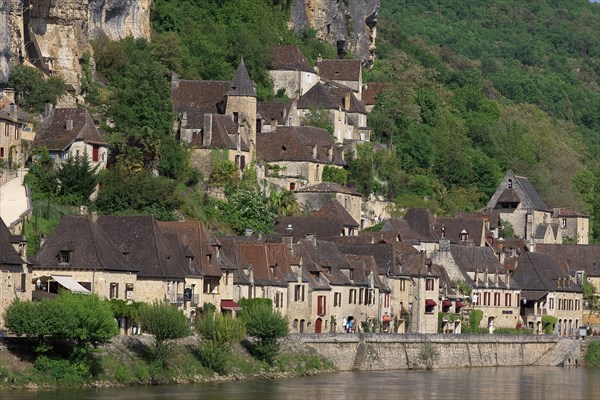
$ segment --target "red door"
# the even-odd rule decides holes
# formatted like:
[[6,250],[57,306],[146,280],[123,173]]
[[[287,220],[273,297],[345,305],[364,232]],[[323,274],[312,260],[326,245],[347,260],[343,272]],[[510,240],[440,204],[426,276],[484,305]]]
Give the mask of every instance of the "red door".
[[92,161],[94,162],[98,162],[99,160],[99,146],[97,145],[93,145],[92,157]]
[[315,333],[321,333],[322,331],[322,320],[323,319],[319,318],[316,320],[315,327]]

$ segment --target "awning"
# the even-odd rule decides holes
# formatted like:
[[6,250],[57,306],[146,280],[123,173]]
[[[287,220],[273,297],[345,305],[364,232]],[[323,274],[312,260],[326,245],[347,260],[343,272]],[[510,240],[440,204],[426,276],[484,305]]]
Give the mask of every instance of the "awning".
[[455,308],[458,309],[463,307],[463,303],[460,301],[456,301],[455,304]]
[[451,307],[452,306],[452,302],[449,300],[443,300],[442,303],[442,307],[447,308],[447,307]]
[[433,307],[437,305],[437,304],[434,300],[430,299],[426,299],[425,302],[425,306],[428,307]]
[[237,311],[241,309],[241,306],[232,300],[221,300],[221,301],[220,305],[222,310],[224,310]]
[[52,275],[51,277],[62,286],[72,292],[77,293],[88,294],[91,292],[76,281],[72,277],[68,276]]

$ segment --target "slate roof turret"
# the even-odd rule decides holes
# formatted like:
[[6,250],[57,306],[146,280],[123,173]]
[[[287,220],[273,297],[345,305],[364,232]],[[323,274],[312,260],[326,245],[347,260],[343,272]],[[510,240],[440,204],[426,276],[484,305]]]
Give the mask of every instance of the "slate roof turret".
[[228,96],[238,96],[253,97],[257,97],[256,86],[252,80],[251,80],[242,58],[237,68],[233,78],[230,83],[229,88],[226,94]]

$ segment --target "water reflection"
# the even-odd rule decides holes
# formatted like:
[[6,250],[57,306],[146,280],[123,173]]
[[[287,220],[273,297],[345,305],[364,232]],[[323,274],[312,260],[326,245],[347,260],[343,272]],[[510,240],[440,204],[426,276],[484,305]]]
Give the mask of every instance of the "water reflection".
[[273,381],[255,381],[186,385],[89,390],[65,390],[53,392],[0,392],[0,399],[8,398],[12,400],[56,400],[60,399],[79,400],[148,400],[171,399],[252,400],[299,399],[303,400],[334,399],[380,400],[387,399],[497,399],[505,400],[520,399],[536,400],[557,399],[600,399],[600,368],[518,367],[452,369],[428,371],[347,372],[311,377]]

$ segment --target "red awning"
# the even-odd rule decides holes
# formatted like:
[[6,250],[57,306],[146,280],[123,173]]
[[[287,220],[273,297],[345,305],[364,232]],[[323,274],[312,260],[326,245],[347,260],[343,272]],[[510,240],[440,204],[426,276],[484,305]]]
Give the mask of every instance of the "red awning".
[[223,310],[237,311],[241,309],[241,306],[232,300],[221,300],[221,301],[220,305]]
[[447,308],[447,307],[451,307],[452,306],[452,302],[449,300],[443,300],[442,303],[442,307]]
[[460,301],[456,301],[455,304],[455,308],[458,309],[463,307],[463,303]]
[[437,304],[434,300],[430,299],[426,299],[425,303],[426,307],[433,307],[437,305]]

